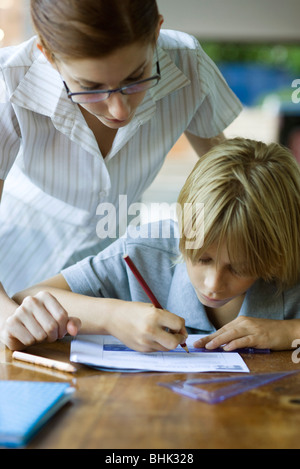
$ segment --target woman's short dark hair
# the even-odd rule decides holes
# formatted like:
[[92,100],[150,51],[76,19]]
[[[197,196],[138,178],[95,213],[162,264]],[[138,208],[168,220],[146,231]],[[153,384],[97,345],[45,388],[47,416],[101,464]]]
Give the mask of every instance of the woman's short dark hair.
[[89,58],[105,56],[117,49],[138,42],[154,41],[159,20],[159,14],[156,0],[31,0],[31,15],[34,27],[41,43],[45,50],[52,56],[67,60],[72,59]]

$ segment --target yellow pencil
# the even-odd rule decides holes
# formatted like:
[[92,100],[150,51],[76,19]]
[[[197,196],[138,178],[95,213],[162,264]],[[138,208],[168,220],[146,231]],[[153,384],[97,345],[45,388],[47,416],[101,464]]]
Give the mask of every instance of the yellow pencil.
[[65,372],[73,373],[77,371],[77,370],[73,365],[55,360],[26,353],[17,351],[16,351],[11,355],[14,359],[29,363],[35,364],[36,365],[40,365],[45,367],[54,369]]

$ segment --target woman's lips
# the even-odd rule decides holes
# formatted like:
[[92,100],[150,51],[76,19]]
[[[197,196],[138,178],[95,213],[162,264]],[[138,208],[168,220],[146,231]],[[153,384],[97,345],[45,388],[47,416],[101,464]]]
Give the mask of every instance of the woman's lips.
[[109,122],[114,123],[118,123],[120,124],[126,122],[126,120],[124,120],[110,119],[105,117],[105,121],[106,120]]

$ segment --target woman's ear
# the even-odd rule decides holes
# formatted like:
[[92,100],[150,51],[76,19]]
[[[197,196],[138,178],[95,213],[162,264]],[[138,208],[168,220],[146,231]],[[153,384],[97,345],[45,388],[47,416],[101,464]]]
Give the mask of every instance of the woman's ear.
[[53,65],[54,65],[54,59],[52,54],[47,50],[45,48],[40,42],[37,42],[37,47],[43,54],[49,62]]
[[161,15],[159,15],[159,19],[156,31],[156,35],[155,37],[156,41],[157,41],[162,25],[164,22],[164,17]]

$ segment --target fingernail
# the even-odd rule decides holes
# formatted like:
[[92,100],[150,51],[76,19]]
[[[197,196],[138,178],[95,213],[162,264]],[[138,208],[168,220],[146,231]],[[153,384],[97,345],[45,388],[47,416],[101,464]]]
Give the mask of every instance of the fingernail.
[[211,341],[212,342],[208,342],[206,345],[206,348],[211,349],[215,348],[213,341]]

